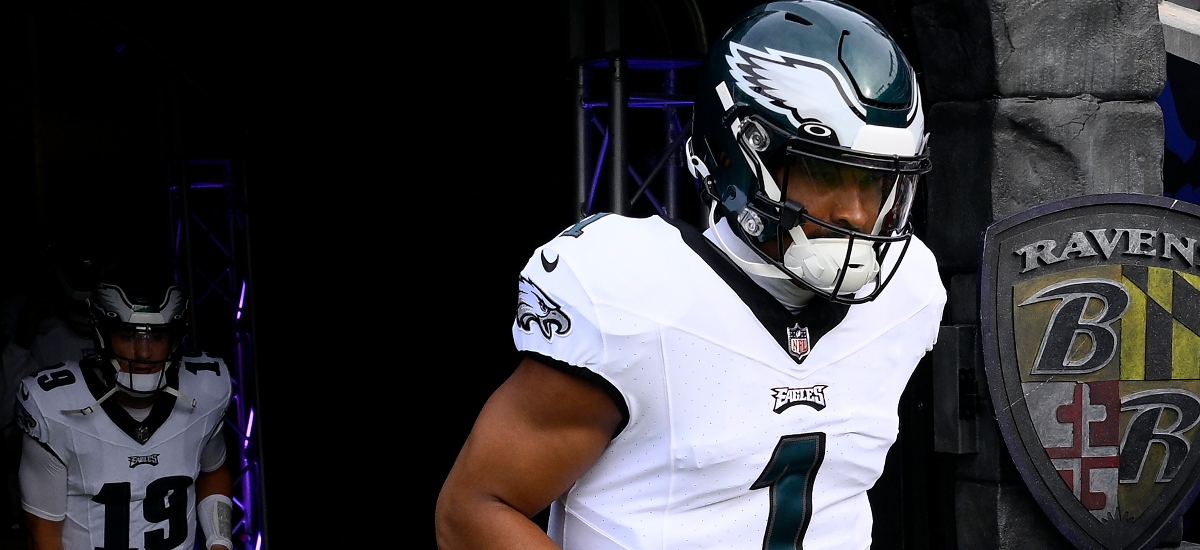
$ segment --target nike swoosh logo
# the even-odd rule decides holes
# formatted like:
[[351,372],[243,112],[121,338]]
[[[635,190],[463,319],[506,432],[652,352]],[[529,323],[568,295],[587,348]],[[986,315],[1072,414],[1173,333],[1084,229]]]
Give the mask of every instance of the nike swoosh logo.
[[554,261],[550,261],[547,259],[545,251],[541,251],[541,257],[540,257],[542,266],[544,270],[548,273],[554,271],[558,265],[559,259],[556,254]]

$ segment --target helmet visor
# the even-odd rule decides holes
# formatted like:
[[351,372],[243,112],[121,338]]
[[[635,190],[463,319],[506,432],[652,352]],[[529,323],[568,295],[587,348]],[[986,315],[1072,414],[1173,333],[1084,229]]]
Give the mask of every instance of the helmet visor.
[[175,347],[176,339],[174,332],[165,328],[136,327],[129,325],[123,325],[112,330],[109,336],[113,354],[122,364],[122,368],[136,371],[161,369],[170,358]]
[[[773,171],[782,163],[784,167],[784,187],[792,185],[788,178],[796,170],[802,181],[812,182],[816,189],[829,192],[843,185],[855,185],[870,202],[868,208],[876,214],[874,223],[849,231],[844,227],[833,224],[833,220],[812,219],[828,229],[843,233],[888,238],[910,235],[909,217],[915,196],[916,185],[921,175],[929,171],[931,166],[927,148],[923,148],[917,155],[907,157],[863,152],[828,143],[806,139],[784,131],[769,121],[757,115],[751,115],[743,126],[739,141],[746,149],[762,152],[765,165]],[[781,147],[772,147],[778,138],[787,145]],[[786,197],[782,196],[777,199],[781,204]]]
[[[851,196],[859,203],[865,216],[861,226],[854,227],[852,233],[889,237],[906,232],[919,174],[880,169],[814,156],[808,153],[789,148],[783,178],[788,188],[798,185],[808,188],[807,196],[819,197],[835,194],[842,197]],[[834,225],[837,220],[816,220]],[[839,232],[847,232],[845,226],[838,226]]]

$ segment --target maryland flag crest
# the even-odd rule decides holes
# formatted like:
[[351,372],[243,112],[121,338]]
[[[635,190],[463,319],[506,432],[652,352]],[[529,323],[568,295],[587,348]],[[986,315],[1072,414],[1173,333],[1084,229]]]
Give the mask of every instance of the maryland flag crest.
[[1154,548],[1195,499],[1200,455],[1200,264],[1200,207],[1151,195],[1108,194],[1083,196],[1037,207],[993,224],[985,233],[980,276],[980,313],[984,360],[992,405],[1008,449],[1032,494],[1058,529],[1079,548],[1112,549]]

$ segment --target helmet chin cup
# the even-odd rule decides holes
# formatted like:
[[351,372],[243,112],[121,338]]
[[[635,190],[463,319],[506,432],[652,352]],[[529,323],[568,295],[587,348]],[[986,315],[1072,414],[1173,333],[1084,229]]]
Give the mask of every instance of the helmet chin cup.
[[[791,230],[793,241],[784,254],[782,262],[785,268],[817,289],[826,292],[834,292],[840,272],[844,269],[846,273],[844,278],[836,289],[838,295],[856,292],[875,278],[879,271],[872,244],[868,241],[842,238],[828,238],[808,239],[800,228],[796,227]],[[848,245],[850,249],[849,266],[842,265],[846,258]]]
[[166,386],[166,367],[155,373],[141,374],[129,372],[123,372],[116,358],[110,360],[114,369],[115,381],[120,390],[135,397],[149,397]]

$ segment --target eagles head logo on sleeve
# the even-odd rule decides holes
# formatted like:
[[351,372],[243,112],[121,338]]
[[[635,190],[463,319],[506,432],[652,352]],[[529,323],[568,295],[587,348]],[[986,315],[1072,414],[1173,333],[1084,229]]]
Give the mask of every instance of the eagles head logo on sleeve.
[[[15,410],[17,425],[27,432],[36,437],[36,433],[34,431],[37,427],[37,422],[21,402],[17,402],[16,405]],[[26,398],[29,396],[22,383],[22,390],[24,390]]]
[[524,332],[533,333],[535,326],[549,342],[555,335],[565,336],[570,332],[571,322],[568,316],[562,311],[561,306],[544,293],[538,286],[525,276],[521,276],[519,280],[519,296],[516,317],[516,323]]

